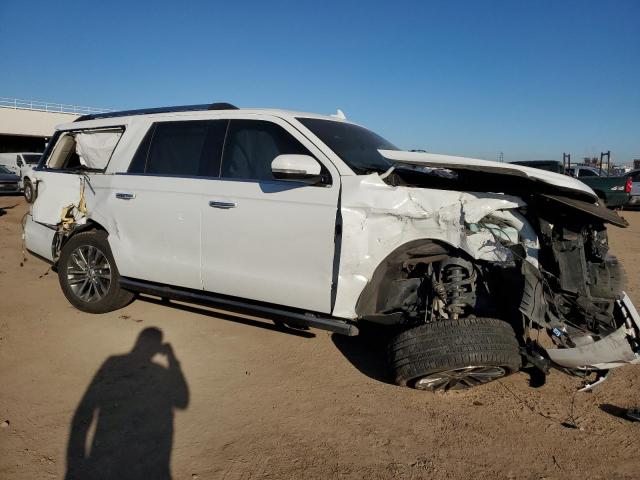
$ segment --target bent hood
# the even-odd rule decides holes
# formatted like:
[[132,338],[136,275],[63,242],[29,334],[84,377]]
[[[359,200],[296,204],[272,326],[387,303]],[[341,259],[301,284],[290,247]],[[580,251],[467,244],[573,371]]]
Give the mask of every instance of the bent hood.
[[524,177],[533,181],[537,181],[563,189],[567,189],[590,195],[596,202],[597,196],[591,188],[577,179],[564,175],[530,167],[472,158],[428,153],[390,150],[378,150],[381,155],[391,161],[408,164],[434,167],[447,168],[454,170],[460,170],[481,171],[510,176]]

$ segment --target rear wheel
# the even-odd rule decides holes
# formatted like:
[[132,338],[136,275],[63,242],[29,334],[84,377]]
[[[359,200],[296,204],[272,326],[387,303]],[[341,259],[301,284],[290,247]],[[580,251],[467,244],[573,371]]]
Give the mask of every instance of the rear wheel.
[[24,189],[23,194],[25,199],[28,203],[32,203],[34,200],[34,194],[35,192],[33,186],[31,182],[28,178],[24,178]]
[[132,293],[122,289],[119,284],[119,274],[107,240],[107,234],[102,231],[91,231],[75,234],[63,247],[58,264],[58,277],[63,292],[70,303],[80,310],[91,313],[105,313],[124,307],[135,297]]
[[443,391],[465,389],[481,385],[506,376],[519,370],[521,366],[521,357],[518,343],[513,328],[507,323],[497,319],[472,317],[458,320],[443,320],[419,326],[401,333],[392,340],[389,348],[390,362],[396,382],[400,385],[418,389],[434,391]]

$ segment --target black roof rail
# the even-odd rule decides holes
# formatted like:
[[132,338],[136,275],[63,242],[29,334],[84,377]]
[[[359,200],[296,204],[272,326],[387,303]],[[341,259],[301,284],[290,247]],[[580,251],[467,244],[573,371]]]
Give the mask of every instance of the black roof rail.
[[120,111],[83,115],[77,118],[74,122],[97,119],[112,118],[147,114],[181,112],[196,111],[219,110],[236,110],[239,108],[227,102],[217,102],[219,103],[190,105],[177,106],[161,107],[142,109]]

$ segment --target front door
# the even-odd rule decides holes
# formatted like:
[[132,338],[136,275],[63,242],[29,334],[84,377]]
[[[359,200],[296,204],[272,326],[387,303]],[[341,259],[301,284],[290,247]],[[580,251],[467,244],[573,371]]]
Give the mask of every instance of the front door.
[[[250,119],[231,119],[227,132],[222,160],[220,180],[212,182],[207,203],[202,204],[202,277],[205,290],[250,299],[327,313],[331,310],[335,231],[340,178],[335,169],[313,145],[285,122],[279,119],[254,116]],[[330,179],[326,185],[310,186],[303,183],[273,179],[270,162],[279,154],[306,154],[319,159]]]

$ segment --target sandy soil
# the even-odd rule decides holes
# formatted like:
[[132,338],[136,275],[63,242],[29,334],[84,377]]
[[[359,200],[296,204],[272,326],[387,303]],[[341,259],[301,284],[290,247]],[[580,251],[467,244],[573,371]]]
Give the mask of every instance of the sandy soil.
[[[59,290],[57,278],[43,261],[22,253],[20,220],[28,208],[18,197],[0,197],[0,206],[19,204],[0,218],[0,462],[0,479],[47,479],[65,476],[72,418],[78,409],[73,446],[83,445],[87,428],[91,437],[92,408],[118,408],[100,428],[95,438],[120,441],[119,455],[104,464],[111,478],[126,478],[122,471],[135,472],[135,466],[126,464],[151,442],[156,442],[147,455],[158,466],[158,479],[167,466],[175,479],[323,478],[422,478],[623,479],[640,478],[640,423],[630,423],[610,413],[640,403],[640,367],[618,369],[595,393],[575,393],[580,381],[554,370],[543,386],[534,389],[527,374],[521,373],[470,392],[436,395],[396,387],[388,382],[376,352],[379,347],[370,337],[348,339],[313,330],[304,335],[279,332],[269,322],[239,318],[197,307],[171,307],[139,300],[119,312],[95,316],[72,309]],[[613,251],[627,264],[629,296],[640,305],[640,212],[625,212],[630,229],[609,229]],[[128,354],[141,331],[149,327],[162,329],[176,356],[156,354],[155,361],[172,367],[162,370]],[[113,355],[97,382],[84,395],[98,369]],[[96,457],[107,450],[99,442],[94,446]]]

